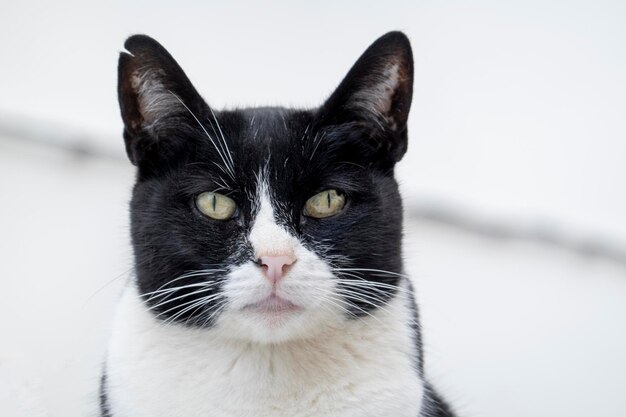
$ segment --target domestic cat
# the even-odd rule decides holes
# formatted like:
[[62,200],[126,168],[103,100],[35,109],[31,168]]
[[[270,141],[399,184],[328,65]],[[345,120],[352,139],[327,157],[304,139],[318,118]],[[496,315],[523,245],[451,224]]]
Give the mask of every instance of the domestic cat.
[[119,96],[127,155],[138,170],[131,203],[131,233],[135,259],[135,275],[125,290],[118,307],[101,384],[101,415],[112,417],[323,417],[453,417],[452,411],[425,379],[418,317],[411,284],[402,267],[402,204],[393,168],[407,150],[407,124],[413,89],[413,62],[410,44],[404,33],[391,32],[376,40],[355,63],[339,86],[318,109],[257,108],[217,111],[205,103],[174,59],[158,42],[142,34],[129,37],[119,60]]

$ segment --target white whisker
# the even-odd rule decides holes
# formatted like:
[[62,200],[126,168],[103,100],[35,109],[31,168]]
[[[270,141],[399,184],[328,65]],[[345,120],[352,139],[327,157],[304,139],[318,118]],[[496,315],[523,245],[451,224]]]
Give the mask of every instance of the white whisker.
[[166,298],[166,299],[147,309],[149,310],[153,310],[166,304],[168,304],[177,300],[191,296],[197,294],[212,290],[214,288],[205,286],[202,289],[181,295],[170,299]]
[[224,296],[218,293],[192,300],[181,304],[159,313],[156,317],[157,318],[169,312],[190,304],[191,305],[183,309],[172,316],[165,320],[165,323],[173,322],[179,317],[186,312],[195,308],[201,305],[205,305],[212,301]]
[[144,298],[149,295],[148,299],[145,301],[150,301],[154,298],[163,296],[168,294],[179,291],[183,289],[197,287],[204,287],[208,285],[212,286],[218,284],[217,282],[203,282],[201,283],[194,283],[175,287],[163,289],[158,290],[142,294],[140,296]]
[[229,158],[231,165],[231,167],[234,171],[234,162],[232,158],[232,155],[228,146],[228,144],[222,130],[215,114],[212,108],[210,106],[209,109],[216,124],[221,137],[223,142],[226,149],[226,154]]
[[339,272],[345,271],[350,272],[375,272],[390,275],[398,276],[408,278],[408,275],[384,270],[377,269],[361,268],[335,268],[332,270]]
[[[190,271],[180,276],[165,283],[158,288],[157,291],[165,287],[166,286],[183,279],[197,276],[208,275],[212,274],[214,272],[226,272],[226,269],[206,269],[202,270],[198,270]],[[147,295],[152,293],[146,293],[142,295]]]
[[168,90],[185,108],[191,115],[195,120],[204,132],[211,142],[222,160],[227,171],[227,175],[229,175],[234,182],[235,178],[235,174],[233,169],[228,163],[223,153],[223,149],[219,149],[222,147],[218,146],[214,140],[200,121],[187,105],[175,94]]

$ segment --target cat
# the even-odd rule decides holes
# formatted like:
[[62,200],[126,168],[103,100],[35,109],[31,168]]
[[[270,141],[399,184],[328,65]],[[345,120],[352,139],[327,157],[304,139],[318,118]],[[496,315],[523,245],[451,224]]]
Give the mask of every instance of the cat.
[[404,272],[402,258],[402,204],[393,170],[407,150],[407,123],[413,90],[413,58],[409,40],[402,32],[391,32],[376,40],[355,63],[339,86],[318,109],[257,108],[217,111],[206,104],[172,56],[156,41],[142,34],[129,37],[119,58],[118,87],[126,151],[137,172],[131,203],[131,232],[136,273],[120,298],[101,382],[101,413],[107,417],[320,417],[454,417],[452,410],[425,379],[418,317],[412,286]]

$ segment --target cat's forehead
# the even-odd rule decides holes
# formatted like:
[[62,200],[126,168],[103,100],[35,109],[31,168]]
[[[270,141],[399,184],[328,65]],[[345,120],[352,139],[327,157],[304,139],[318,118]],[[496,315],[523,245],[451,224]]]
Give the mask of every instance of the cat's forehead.
[[[279,145],[289,143],[294,139],[293,135],[305,129],[311,122],[312,117],[310,111],[301,111],[279,107],[255,107],[236,110],[240,121],[235,128],[237,138],[234,140],[240,141],[242,145],[249,145],[253,146],[273,144]],[[225,117],[229,116],[231,112],[223,112]]]
[[[307,132],[312,129],[313,112],[273,107],[263,107],[209,112],[198,119],[202,126],[191,131],[187,137],[190,151],[188,159],[180,166],[179,177],[186,187],[206,187],[207,181],[214,187],[227,192],[244,192],[251,196],[256,196],[260,187],[264,187],[274,196],[290,197],[285,194],[293,194],[295,188],[300,189],[308,176],[309,165],[314,162],[305,157],[308,151]],[[318,153],[324,148],[320,144]]]
[[296,161],[301,160],[306,150],[304,145],[306,141],[313,122],[313,113],[309,111],[294,110],[281,107],[256,107],[220,112],[217,117],[224,130],[226,141],[230,144],[233,156],[243,170],[287,169],[289,160]]

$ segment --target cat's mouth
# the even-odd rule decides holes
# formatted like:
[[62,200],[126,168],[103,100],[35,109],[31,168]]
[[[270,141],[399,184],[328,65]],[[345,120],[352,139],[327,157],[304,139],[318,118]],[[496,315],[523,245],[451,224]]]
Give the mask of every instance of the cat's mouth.
[[293,313],[298,312],[303,310],[303,308],[275,294],[272,294],[267,297],[259,301],[247,305],[243,307],[243,310],[256,312],[266,314],[272,314]]

